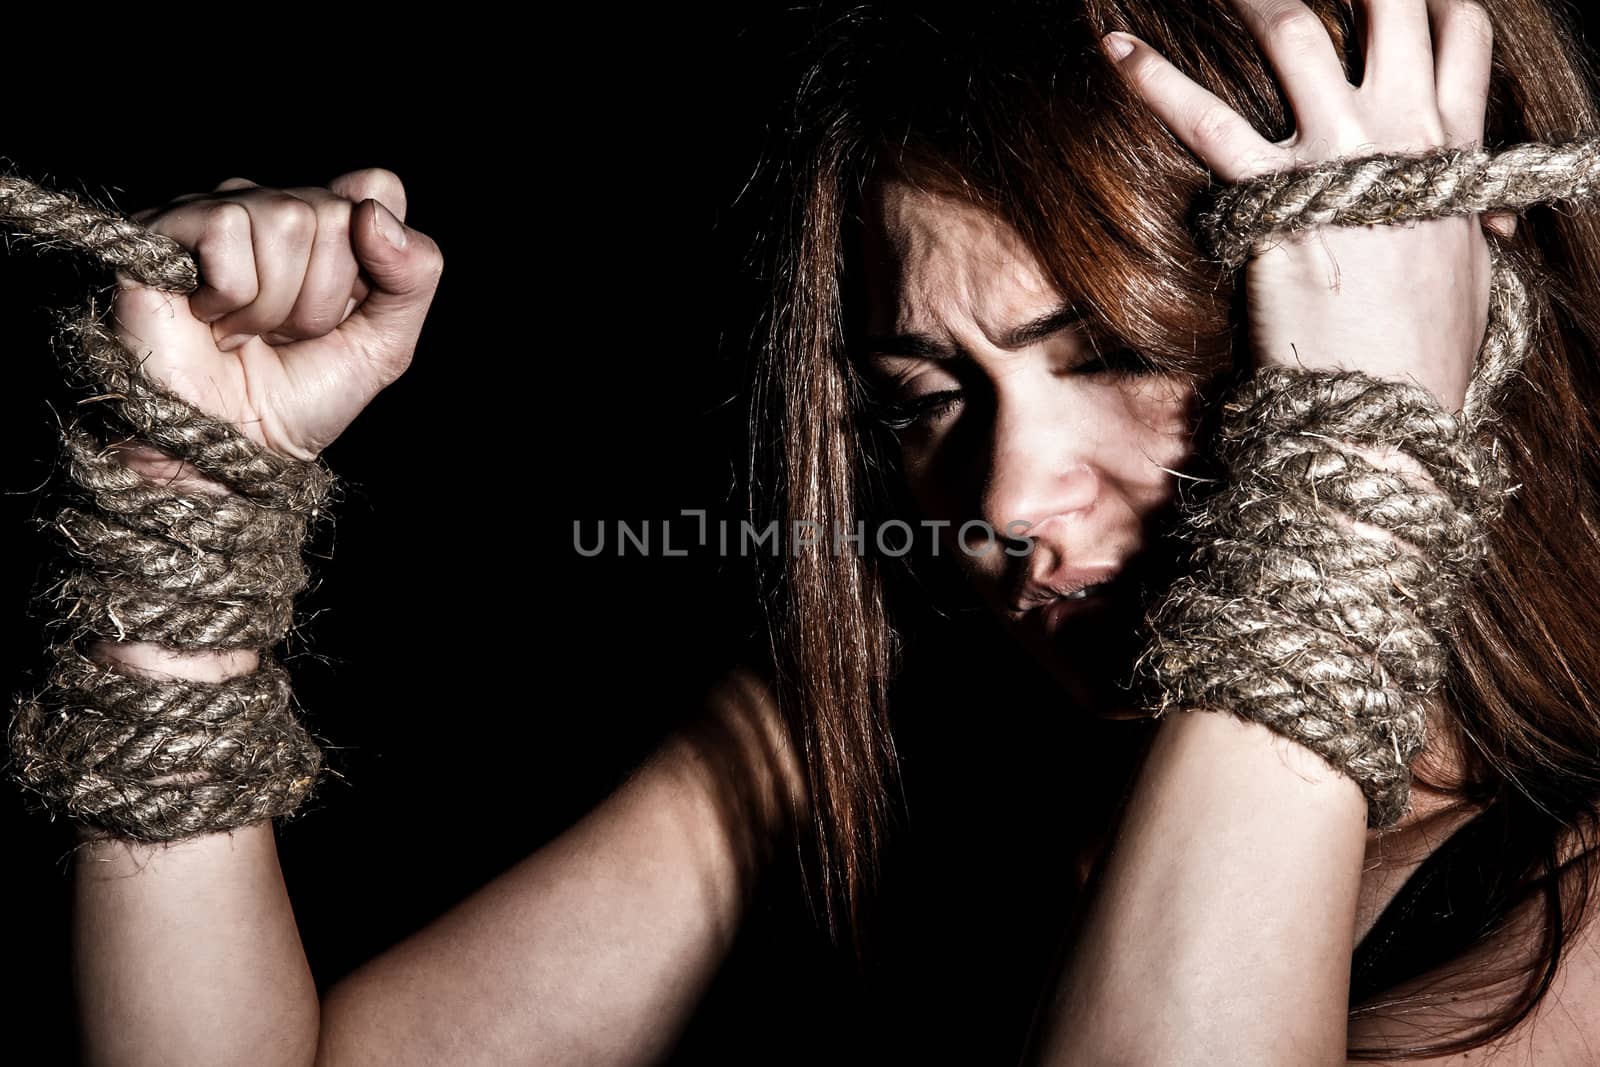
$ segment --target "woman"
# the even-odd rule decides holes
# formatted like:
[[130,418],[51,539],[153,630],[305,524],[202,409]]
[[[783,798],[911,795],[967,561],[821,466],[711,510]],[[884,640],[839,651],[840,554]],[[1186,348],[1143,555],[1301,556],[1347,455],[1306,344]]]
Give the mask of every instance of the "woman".
[[[758,389],[761,513],[851,531],[855,520],[914,515],[946,539],[913,570],[891,551],[784,554],[768,663],[733,673],[696,729],[686,729],[569,833],[318,999],[309,979],[265,824],[155,852],[95,842],[78,868],[78,954],[90,1058],[120,1061],[649,1062],[665,1054],[732,941],[750,875],[801,820],[812,823],[823,902],[855,918],[891,808],[896,769],[886,696],[921,582],[953,576],[1060,679],[1067,703],[1108,719],[1138,713],[1122,689],[1139,611],[1180,565],[1162,537],[1182,467],[1199,456],[1197,417],[1232,357],[1236,302],[1247,312],[1240,357],[1410,376],[1458,411],[1487,315],[1489,240],[1512,242],[1545,263],[1549,320],[1507,431],[1525,483],[1474,596],[1406,819],[1388,833],[1368,831],[1363,793],[1306,749],[1227,714],[1181,714],[1114,732],[1124,761],[1101,769],[1112,789],[1063,814],[1085,879],[1071,951],[1036,1016],[1029,1056],[1039,1062],[1330,1062],[1352,1054],[1450,1064],[1504,1035],[1508,1054],[1576,1064],[1600,1041],[1600,953],[1587,910],[1600,726],[1583,674],[1598,659],[1580,605],[1528,576],[1560,572],[1580,589],[1592,561],[1594,423],[1584,368],[1600,335],[1581,298],[1599,268],[1600,234],[1585,217],[1535,213],[1526,220],[1459,218],[1288,241],[1249,264],[1240,290],[1198,256],[1185,219],[1209,172],[1224,180],[1360,150],[1548,139],[1599,126],[1569,40],[1538,3],[1397,0],[1358,7],[1265,0],[1126,6],[1090,1],[1080,10],[1024,11],[938,26],[852,14],[831,28],[797,110],[792,210],[774,229],[778,278]],[[403,228],[403,192],[390,174],[365,172],[287,195],[238,183],[142,217],[195,252],[209,286],[182,304],[129,285],[117,304],[119,329],[161,355],[154,371],[182,391],[186,373],[233,351],[232,393],[189,396],[289,455],[315,456],[406,363],[439,266],[428,240]],[[1413,876],[1450,833],[1456,836],[1447,874],[1490,861],[1463,928],[1421,940],[1405,909],[1427,906]],[[99,651],[127,665],[226,675],[251,663],[108,643]],[[980,525],[1031,541],[1024,555],[966,551]],[[223,491],[145,451],[129,461],[202,491]],[[1067,588],[1105,581],[1088,601],[1063,601]]]
[[[764,434],[795,492],[779,505],[786,517],[847,526],[881,468],[897,464],[916,511],[950,523],[1029,521],[1039,555],[1032,577],[1130,560],[1136,575],[1075,629],[1059,628],[1044,657],[1087,707],[1116,715],[1121,640],[1163,566],[1155,531],[1189,441],[1186,402],[1228,364],[1234,295],[1180,226],[1210,172],[1226,182],[1299,160],[1429,144],[1557,139],[1594,126],[1590,90],[1562,34],[1540,5],[1321,5],[1317,24],[1300,4],[1087,6],[1082,20],[1029,15],[979,26],[849,23],[807,82],[794,235],[783,247],[767,394],[790,413]],[[1579,281],[1551,290],[1553,319],[1532,376],[1554,375],[1517,414],[1526,494],[1478,591],[1444,723],[1416,770],[1427,786],[1409,823],[1368,841],[1359,887],[1325,869],[1288,897],[1304,902],[1341,883],[1360,938],[1443,836],[1479,816],[1454,866],[1423,872],[1489,905],[1427,943],[1403,918],[1410,893],[1358,956],[1350,1044],[1461,1050],[1515,1021],[1581,926],[1589,877],[1581,850],[1594,805],[1595,713],[1546,656],[1579,671],[1594,658],[1582,633],[1546,630],[1566,607],[1532,608],[1525,575],[1567,571],[1569,554],[1591,535],[1554,516],[1576,498],[1587,447],[1556,460],[1543,441],[1588,439],[1593,432],[1582,402],[1566,414],[1538,408],[1575,397],[1595,332],[1584,298],[1595,238],[1585,218],[1536,218],[1518,235],[1507,218],[1488,220]],[[837,840],[847,895],[876,832],[878,781],[891,765],[879,685],[894,655],[884,608],[896,561],[819,559],[786,574],[791,610],[775,648],[789,675],[813,684],[792,719],[811,722],[816,795],[863,799],[817,811],[825,839]],[[1336,282],[1373,311],[1367,335],[1284,293],[1285,261],[1253,262],[1243,290],[1251,356],[1314,363],[1332,350],[1367,353],[1365,367],[1394,373],[1428,343],[1419,333],[1458,328],[1482,337],[1483,249],[1447,268],[1418,248],[1404,253],[1409,279],[1353,241],[1395,239],[1395,234],[1326,234],[1335,254],[1305,265],[1308,290]],[[1076,953],[1074,992],[1088,974],[1163,973],[1190,951],[1200,967],[1251,942],[1222,917],[1251,883],[1214,880],[1251,867],[1192,825],[1164,842],[1172,885],[1158,882],[1113,862],[1097,923],[1104,972]],[[1504,933],[1473,947],[1475,921],[1491,927],[1509,887],[1570,860],[1561,900],[1549,880],[1522,911],[1524,950],[1502,957],[1504,985],[1465,1002],[1441,979],[1517,939]],[[1079,338],[1006,350],[1001,334],[1063,293],[1089,314]],[[852,303],[826,266],[851,243],[849,194],[866,184],[866,299]],[[1140,884],[1169,902],[1210,879],[1219,893],[1169,929],[1130,930]],[[1040,646],[1040,632],[1006,612],[1006,570],[948,551],[1021,642]],[[895,443],[837,433],[858,380],[888,411]],[[1130,28],[1135,48],[1119,62],[1133,93],[1091,54],[1094,31]],[[1459,398],[1464,364],[1441,358],[1408,367],[1442,397]],[[1173,987],[1150,1001],[1214,1012],[1216,1000]],[[1416,318],[1409,328],[1380,310],[1383,292],[1404,292]],[[1237,828],[1224,799],[1208,793],[1193,813]],[[818,628],[802,609],[825,602],[848,627]],[[1305,830],[1290,818],[1256,839],[1287,858],[1280,834]],[[1480,294],[1471,314],[1449,310],[1468,278]],[[1432,983],[1446,1006],[1430,1017],[1413,998]],[[1164,1035],[1160,1022],[1132,1011],[1129,1031]],[[1416,279],[1441,273],[1463,281],[1429,294]],[[1289,953],[1297,971],[1277,980],[1304,989],[1306,955]],[[1332,842],[1311,833],[1318,854],[1301,858],[1310,875]],[[838,354],[851,340],[861,375],[846,374]],[[1176,1031],[1192,1042],[1198,1018],[1179,1011]],[[1184,870],[1176,842],[1195,846],[1194,869]],[[1197,75],[1223,106],[1161,58]],[[1501,28],[1490,82],[1489,26]],[[1052,379],[1072,367],[1090,374],[1069,385]],[[1331,1005],[1345,980],[1329,971]],[[1231,1014],[1222,1028],[1249,1033]]]

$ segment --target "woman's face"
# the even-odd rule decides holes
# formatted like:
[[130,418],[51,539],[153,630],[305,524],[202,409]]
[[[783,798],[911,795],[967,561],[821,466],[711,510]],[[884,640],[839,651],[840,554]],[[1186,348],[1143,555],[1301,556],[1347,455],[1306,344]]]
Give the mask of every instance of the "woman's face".
[[[894,418],[907,490],[929,528],[940,531],[943,551],[957,562],[980,597],[1011,632],[1091,711],[1105,716],[1131,713],[1121,679],[1135,649],[1130,642],[1161,564],[1156,521],[1174,502],[1177,475],[1189,454],[1194,390],[1180,377],[1152,373],[1105,338],[1096,344],[1063,307],[1063,300],[1016,233],[997,217],[963,202],[884,179],[871,186],[866,215],[867,341],[857,357],[884,399],[898,407]],[[1111,584],[1081,600],[1064,598],[1062,592],[1111,577]]]

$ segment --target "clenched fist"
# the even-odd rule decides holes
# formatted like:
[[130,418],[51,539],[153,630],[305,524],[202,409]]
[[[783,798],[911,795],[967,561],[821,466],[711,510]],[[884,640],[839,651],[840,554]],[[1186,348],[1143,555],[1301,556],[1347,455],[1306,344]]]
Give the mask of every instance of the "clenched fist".
[[[376,395],[407,369],[442,271],[442,253],[429,237],[405,225],[406,193],[396,174],[371,168],[346,174],[321,187],[267,189],[242,179],[229,179],[210,193],[182,196],[165,206],[138,212],[132,218],[183,246],[196,259],[200,286],[188,296],[151,289],[121,275],[112,310],[118,336],[136,355],[148,355],[145,372],[194,405],[229,422],[264,448],[307,461],[320,454]],[[123,451],[123,461],[152,477],[202,479],[148,445]]]

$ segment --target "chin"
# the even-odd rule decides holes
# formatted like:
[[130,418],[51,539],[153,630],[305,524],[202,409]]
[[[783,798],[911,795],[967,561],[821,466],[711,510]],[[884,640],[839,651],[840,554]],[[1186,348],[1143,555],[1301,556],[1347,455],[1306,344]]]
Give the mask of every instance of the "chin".
[[1041,661],[1052,678],[1056,680],[1075,706],[1086,714],[1102,719],[1125,720],[1151,718],[1150,714],[1138,706],[1130,692],[1103,675],[1089,675],[1075,670],[1054,657],[1040,656]]
[[1152,716],[1140,707],[1131,685],[1132,663],[1138,651],[1137,620],[1126,612],[1115,612],[1091,616],[1063,628],[1044,646],[1019,634],[1013,634],[1077,707],[1087,714],[1104,719],[1146,719]]

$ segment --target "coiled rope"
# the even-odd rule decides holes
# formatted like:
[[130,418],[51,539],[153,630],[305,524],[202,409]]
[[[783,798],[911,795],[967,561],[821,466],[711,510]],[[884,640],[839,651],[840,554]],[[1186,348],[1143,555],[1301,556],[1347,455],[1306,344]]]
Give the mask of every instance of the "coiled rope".
[[[58,613],[44,686],[17,699],[8,732],[15,777],[48,808],[116,838],[165,843],[292,813],[311,795],[322,773],[322,753],[293,710],[289,674],[270,652],[293,626],[293,600],[308,584],[301,545],[336,488],[324,464],[275,454],[146,375],[141,356],[122,343],[93,297],[79,313],[64,319],[59,346],[69,379],[84,390],[96,428],[75,421],[60,432],[70,499],[51,524],[78,565],[49,594]],[[0,176],[0,224],[39,246],[78,252],[147,286],[184,294],[198,287],[196,263],[180,245],[126,218],[14,176]],[[92,639],[154,642],[181,651],[256,649],[260,664],[254,672],[216,683],[168,678],[112,666],[82,651]],[[126,439],[153,444],[227,486],[231,493],[181,492],[137,474],[114,456]]]
[[[1369,801],[1369,825],[1390,826],[1407,810],[1411,763],[1426,741],[1425,700],[1446,676],[1448,638],[1463,590],[1487,557],[1490,528],[1515,490],[1492,430],[1537,329],[1526,283],[1494,244],[1489,322],[1462,413],[1452,416],[1422,387],[1351,372],[1262,366],[1224,401],[1218,448],[1228,473],[1220,490],[1185,508],[1180,532],[1193,546],[1192,566],[1145,617],[1150,636],[1135,671],[1154,687],[1152,713],[1201,709],[1229,711],[1306,744],[1360,784]],[[292,598],[305,585],[299,545],[334,484],[325,467],[273,454],[143,376],[140,359],[119,342],[92,303],[68,328],[69,369],[125,434],[155,444],[230,487],[236,497],[177,493],[131,472],[77,426],[62,433],[70,474],[84,498],[56,522],[85,566],[58,587],[76,628],[52,647],[56,666],[42,692],[19,700],[9,736],[20,781],[55,809],[123,837],[162,842],[292,812],[312,790],[321,768],[320,751],[290,711],[287,675],[268,653],[292,622]],[[1319,225],[1389,224],[1591,196],[1600,162],[1600,138],[1559,145],[1522,145],[1494,154],[1473,148],[1343,159],[1250,180],[1227,188],[1201,220],[1201,238],[1223,264],[1235,268],[1271,236]],[[41,244],[79,250],[145,284],[184,293],[196,287],[195,264],[179,246],[125,219],[16,178],[0,177],[0,222]],[[256,648],[263,653],[259,671],[218,685],[138,678],[84,658],[75,642],[87,636],[154,641],[180,649]],[[1395,447],[1421,464],[1426,480],[1408,476],[1364,458],[1368,446]],[[1359,533],[1351,518],[1381,529],[1384,539]]]
[[[1226,472],[1216,492],[1183,507],[1179,535],[1193,549],[1189,567],[1143,620],[1149,634],[1134,673],[1149,689],[1147,709],[1156,716],[1178,709],[1218,709],[1267,726],[1312,748],[1360,785],[1369,802],[1369,826],[1390,827],[1408,811],[1411,764],[1426,742],[1427,697],[1438,690],[1449,669],[1448,645],[1464,591],[1488,557],[1491,528],[1515,493],[1503,448],[1493,430],[1536,336],[1537,322],[1525,280],[1493,240],[1489,320],[1462,412],[1451,415],[1424,387],[1349,371],[1260,366],[1224,400],[1216,449]],[[1318,226],[1393,224],[1484,211],[1521,211],[1537,203],[1591,197],[1600,171],[1600,138],[1561,144],[1525,144],[1496,153],[1455,147],[1411,156],[1389,153],[1314,164],[1226,186],[1199,220],[1200,240],[1224,266],[1237,268],[1276,236]],[[1368,456],[1391,448],[1416,461],[1426,478],[1404,473]],[[1385,537],[1359,532],[1351,520],[1375,526]]]

